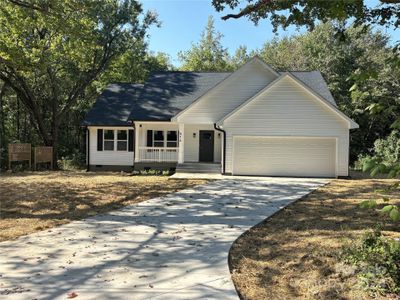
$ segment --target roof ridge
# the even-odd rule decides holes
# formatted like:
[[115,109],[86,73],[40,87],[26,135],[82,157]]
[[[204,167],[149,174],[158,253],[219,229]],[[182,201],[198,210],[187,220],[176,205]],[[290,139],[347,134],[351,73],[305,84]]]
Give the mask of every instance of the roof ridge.
[[310,70],[312,71],[299,70],[293,71],[295,70],[280,70],[277,72],[281,73],[290,72],[288,73],[301,72],[308,73],[315,72],[322,73],[318,70]]
[[164,71],[154,71],[149,74],[151,75],[157,73],[214,73],[218,74],[225,73],[232,73],[235,71],[170,71],[166,70]]
[[121,84],[130,85],[144,85],[144,83],[137,83],[133,82],[135,83],[123,82],[111,82],[106,85],[108,86],[114,84],[118,84],[123,85]]

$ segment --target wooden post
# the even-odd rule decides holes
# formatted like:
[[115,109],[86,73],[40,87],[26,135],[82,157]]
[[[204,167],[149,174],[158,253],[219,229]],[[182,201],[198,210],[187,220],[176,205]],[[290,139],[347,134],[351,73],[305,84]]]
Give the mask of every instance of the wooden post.
[[179,125],[178,140],[178,163],[184,163],[184,124],[180,123]]

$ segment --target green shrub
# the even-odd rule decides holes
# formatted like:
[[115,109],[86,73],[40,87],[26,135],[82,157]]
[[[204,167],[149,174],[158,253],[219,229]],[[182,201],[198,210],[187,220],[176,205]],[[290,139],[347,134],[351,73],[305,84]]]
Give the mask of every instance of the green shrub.
[[169,176],[173,174],[173,172],[171,171],[162,170],[150,169],[147,169],[139,171],[136,173],[135,171],[135,175],[150,176]]
[[392,165],[400,162],[400,132],[395,130],[391,132],[391,134],[384,139],[379,139],[374,142],[374,149],[375,157],[381,161],[389,165]]
[[375,141],[372,155],[361,155],[355,163],[355,170],[361,170],[370,172],[372,176],[379,174],[383,174],[388,173],[390,177],[395,177],[400,175],[400,132],[394,129],[391,134],[384,139],[379,139]]
[[62,158],[58,160],[58,167],[63,170],[77,170],[84,169],[86,166],[86,159],[85,154],[78,151],[74,151],[73,153],[64,157],[60,157]]
[[361,285],[369,292],[371,296],[391,294],[396,294],[400,293],[400,241],[383,237],[379,231],[369,232],[360,240],[354,243],[344,249],[342,259],[347,263],[356,266]]

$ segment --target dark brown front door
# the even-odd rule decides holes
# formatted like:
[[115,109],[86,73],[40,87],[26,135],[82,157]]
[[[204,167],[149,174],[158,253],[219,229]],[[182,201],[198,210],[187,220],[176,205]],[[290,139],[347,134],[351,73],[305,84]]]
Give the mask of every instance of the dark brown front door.
[[213,162],[214,150],[214,131],[208,131],[202,130],[198,133],[200,134],[199,141],[199,161],[202,162]]

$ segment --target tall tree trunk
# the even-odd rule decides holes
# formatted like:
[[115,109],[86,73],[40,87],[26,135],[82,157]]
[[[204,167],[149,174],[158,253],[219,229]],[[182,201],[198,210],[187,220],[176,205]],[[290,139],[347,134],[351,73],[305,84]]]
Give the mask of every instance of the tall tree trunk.
[[0,171],[3,167],[5,168],[6,161],[5,158],[6,144],[6,140],[5,136],[6,136],[5,129],[5,125],[4,104],[4,99],[5,93],[7,89],[7,86],[4,82],[3,84],[0,91]]
[[58,170],[57,159],[58,161],[58,152],[59,136],[59,132],[60,120],[58,117],[57,110],[55,104],[55,100],[53,100],[52,114],[51,133],[51,145],[48,145],[53,147],[53,170]]
[[57,162],[58,160],[58,126],[57,128],[53,128],[52,141],[53,153],[53,170],[59,170]]
[[20,103],[18,95],[16,99],[17,103],[17,116],[16,121],[17,133],[17,140],[20,141]]

